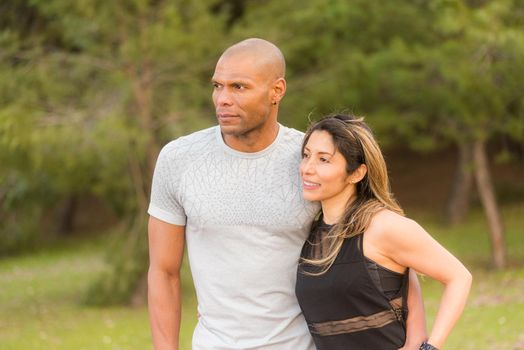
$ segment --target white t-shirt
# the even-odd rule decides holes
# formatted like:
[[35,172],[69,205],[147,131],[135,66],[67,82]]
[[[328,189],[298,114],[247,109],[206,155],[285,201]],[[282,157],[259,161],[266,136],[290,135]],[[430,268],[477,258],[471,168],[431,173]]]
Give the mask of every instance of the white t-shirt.
[[160,153],[154,174],[149,214],[168,223],[186,226],[186,239],[189,259],[198,301],[199,321],[193,336],[193,349],[212,350],[253,349],[304,350],[315,349],[295,296],[296,270],[301,248],[307,236],[312,219],[318,211],[318,205],[303,201],[298,169],[301,156],[300,147],[303,136],[301,132],[279,125],[279,135],[269,147],[257,153],[244,153],[233,150],[224,143],[218,125],[178,139],[166,145]]

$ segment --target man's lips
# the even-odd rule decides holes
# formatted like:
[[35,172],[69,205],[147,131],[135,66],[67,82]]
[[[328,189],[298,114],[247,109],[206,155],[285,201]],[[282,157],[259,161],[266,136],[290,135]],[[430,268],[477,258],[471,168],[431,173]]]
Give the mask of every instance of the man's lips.
[[235,119],[240,118],[236,115],[231,113],[217,113],[217,118],[221,121],[231,121]]
[[305,180],[302,181],[303,189],[306,190],[312,190],[316,189],[320,187],[320,184],[313,182]]

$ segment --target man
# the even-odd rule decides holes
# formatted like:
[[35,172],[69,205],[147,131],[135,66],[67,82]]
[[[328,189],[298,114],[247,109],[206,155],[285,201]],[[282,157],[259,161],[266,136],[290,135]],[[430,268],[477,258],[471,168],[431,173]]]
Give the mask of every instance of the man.
[[303,201],[298,171],[302,133],[279,124],[277,120],[279,105],[286,91],[284,56],[276,46],[262,39],[247,39],[228,48],[218,60],[213,77],[213,100],[219,125],[178,139],[165,146],[159,155],[153,181],[149,223],[150,265],[148,277],[150,318],[155,349],[177,349],[180,323],[180,269],[185,238],[198,301],[199,320],[193,336],[193,349],[204,350],[254,349],[275,350],[297,349],[313,350],[314,346],[296,300],[294,289],[299,255],[318,205]]

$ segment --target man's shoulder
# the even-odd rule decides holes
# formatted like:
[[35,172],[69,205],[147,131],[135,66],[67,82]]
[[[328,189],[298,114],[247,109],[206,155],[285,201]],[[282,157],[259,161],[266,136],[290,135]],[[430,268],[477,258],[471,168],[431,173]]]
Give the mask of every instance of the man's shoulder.
[[304,135],[304,133],[296,129],[282,125],[284,129],[284,142],[289,143],[300,146],[302,143]]
[[187,135],[185,135],[171,141],[164,146],[161,151],[161,155],[168,158],[176,157],[180,155],[193,155],[197,152],[200,152],[211,149],[210,144],[216,141],[216,126],[200,130]]
[[299,138],[303,138],[304,134],[305,133],[301,131],[294,128],[283,125],[281,126],[283,126],[286,133],[292,137]]

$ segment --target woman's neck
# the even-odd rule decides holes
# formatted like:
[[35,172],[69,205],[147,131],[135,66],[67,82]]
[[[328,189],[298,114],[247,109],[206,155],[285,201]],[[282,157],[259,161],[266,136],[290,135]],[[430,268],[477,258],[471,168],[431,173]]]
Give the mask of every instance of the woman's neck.
[[357,198],[353,194],[349,199],[344,201],[336,200],[338,198],[334,198],[321,201],[321,203],[323,218],[324,223],[331,225],[337,224],[341,220],[344,215],[346,208]]

